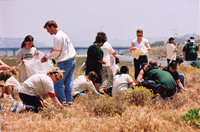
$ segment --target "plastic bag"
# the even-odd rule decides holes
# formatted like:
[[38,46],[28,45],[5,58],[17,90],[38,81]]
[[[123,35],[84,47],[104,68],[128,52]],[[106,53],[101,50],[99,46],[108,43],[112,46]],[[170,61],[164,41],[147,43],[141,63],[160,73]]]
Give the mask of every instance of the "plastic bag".
[[41,63],[40,59],[44,56],[44,52],[43,54],[40,50],[39,52],[38,50],[39,54],[38,56],[34,56],[33,59],[29,60],[23,60],[26,62],[24,62],[27,73],[28,78],[29,77],[35,74],[47,74],[47,70],[48,71],[54,68],[53,64],[51,60],[46,61],[48,62]]

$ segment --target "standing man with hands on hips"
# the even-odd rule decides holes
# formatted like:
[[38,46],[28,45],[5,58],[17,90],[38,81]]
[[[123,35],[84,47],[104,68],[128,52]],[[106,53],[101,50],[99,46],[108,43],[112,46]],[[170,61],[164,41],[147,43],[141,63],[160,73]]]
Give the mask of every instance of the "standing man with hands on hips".
[[[72,101],[72,92],[74,76],[74,71],[76,64],[75,58],[76,56],[76,52],[72,43],[68,36],[65,33],[58,29],[57,23],[53,20],[50,20],[45,23],[44,27],[47,31],[49,33],[52,35],[56,35],[54,37],[54,47],[52,51],[48,54],[44,56],[41,60],[41,62],[44,62],[48,60],[46,59],[55,59],[56,63],[58,63],[57,67],[64,71],[63,74],[63,78],[64,79],[60,80],[54,84],[55,93],[59,101],[64,104],[67,103],[70,105],[71,105]],[[63,90],[63,86],[64,84],[64,88]]]

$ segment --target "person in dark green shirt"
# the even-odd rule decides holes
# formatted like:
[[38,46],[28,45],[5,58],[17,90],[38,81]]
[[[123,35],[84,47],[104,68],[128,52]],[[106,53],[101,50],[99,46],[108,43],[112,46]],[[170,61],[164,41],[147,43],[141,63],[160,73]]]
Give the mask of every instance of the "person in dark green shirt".
[[143,86],[147,88],[148,89],[152,89],[154,93],[155,94],[159,93],[162,98],[165,99],[168,97],[173,96],[176,92],[176,85],[177,85],[174,79],[169,72],[158,69],[152,69],[154,70],[150,70],[148,75],[146,79],[145,80],[145,81],[139,83],[139,86]]
[[200,62],[198,61],[193,61],[190,65],[194,67],[200,68]]
[[181,73],[181,74],[178,73],[177,68],[177,63],[176,62],[172,62],[167,66],[162,69],[163,70],[169,72],[172,76],[176,82],[178,87],[178,88],[177,92],[181,92],[183,91],[181,90],[186,91],[188,90],[184,89],[184,74]]
[[194,37],[190,37],[189,41],[190,42],[186,44],[183,49],[183,60],[189,61],[193,61],[197,59],[197,51],[200,51],[200,42],[198,45],[194,44],[195,40]]
[[139,75],[137,77],[137,81],[136,79],[137,84],[138,84],[144,80],[146,77],[147,79],[148,74],[151,68],[152,69],[158,69],[157,65],[157,61],[156,60],[152,60],[148,63],[150,64],[144,63],[143,63],[142,67],[140,69]]
[[95,71],[97,73],[98,77],[95,82],[95,87],[98,92],[98,83],[101,83],[102,81],[102,64],[106,64],[105,63],[103,60],[103,52],[101,48],[99,47],[103,46],[103,45],[107,40],[106,34],[103,32],[98,32],[94,44],[89,47],[87,52],[86,67],[86,75],[88,75],[91,71]]

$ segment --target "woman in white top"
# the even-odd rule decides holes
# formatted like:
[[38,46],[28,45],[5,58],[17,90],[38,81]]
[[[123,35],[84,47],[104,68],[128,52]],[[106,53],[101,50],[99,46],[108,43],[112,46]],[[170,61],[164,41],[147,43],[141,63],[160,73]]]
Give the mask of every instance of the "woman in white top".
[[[24,110],[32,110],[37,113],[43,106],[48,106],[48,103],[44,100],[43,96],[44,94],[48,94],[52,100],[58,107],[63,108],[63,106],[58,100],[55,94],[54,87],[54,83],[63,78],[63,76],[62,71],[58,68],[56,67],[46,73],[48,74],[36,74],[27,79],[22,85],[20,89],[19,90],[19,96],[21,100],[22,100],[24,104],[23,105],[20,101],[16,109],[16,112],[20,112]],[[42,101],[43,105],[41,103]]]
[[72,94],[74,99],[78,96],[85,96],[84,92],[86,89],[90,89],[88,90],[92,92],[96,95],[100,95],[96,90],[94,85],[95,83],[95,81],[98,77],[97,73],[93,71],[92,71],[87,75],[81,75],[74,80],[74,86],[73,84]]
[[107,89],[113,86],[113,73],[111,67],[110,59],[110,55],[111,55],[116,58],[117,57],[115,52],[114,51],[114,50],[109,42],[106,41],[102,47],[101,48],[103,51],[103,61],[107,62],[105,63],[107,64],[102,64],[102,82],[99,86],[99,92],[104,93],[104,89]]
[[137,39],[134,39],[132,42],[130,50],[132,52],[136,52],[137,50],[139,54],[139,58],[134,58],[135,75],[135,80],[136,80],[139,73],[140,66],[144,63],[148,63],[147,53],[151,50],[151,48],[149,44],[149,41],[147,39],[143,38],[143,31],[142,29],[138,29],[136,32],[137,36]]
[[175,45],[174,44],[174,38],[170,37],[172,38],[169,38],[167,45],[167,63],[169,64],[170,61],[176,61],[176,54],[177,50]]

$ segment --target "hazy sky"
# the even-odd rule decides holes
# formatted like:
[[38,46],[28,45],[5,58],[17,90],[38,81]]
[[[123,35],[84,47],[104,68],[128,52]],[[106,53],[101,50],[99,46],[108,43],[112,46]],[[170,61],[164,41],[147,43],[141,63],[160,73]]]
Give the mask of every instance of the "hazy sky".
[[75,46],[82,46],[91,45],[98,31],[104,31],[107,35],[109,40],[117,39],[122,40],[132,39],[136,38],[135,32],[139,28],[144,29],[144,37],[162,37],[160,36],[171,37],[177,31],[178,36],[193,33],[200,34],[199,8],[200,8],[199,0],[0,0],[0,37],[18,37],[23,38],[27,35],[32,35],[35,39],[35,41],[41,42],[48,46],[53,46],[53,36],[50,36],[43,27],[46,21],[52,19],[56,20],[59,29],[65,32],[71,39]]

